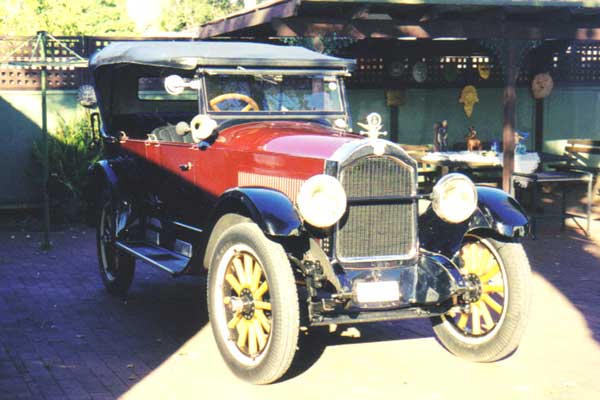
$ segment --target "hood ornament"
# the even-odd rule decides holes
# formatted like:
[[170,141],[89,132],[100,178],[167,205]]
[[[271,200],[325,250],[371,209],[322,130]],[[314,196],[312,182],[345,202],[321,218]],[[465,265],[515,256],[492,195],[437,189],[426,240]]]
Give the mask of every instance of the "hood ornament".
[[358,122],[358,125],[365,130],[360,132],[361,136],[362,135],[368,136],[369,139],[373,141],[374,154],[380,156],[385,153],[385,142],[375,142],[381,136],[387,135],[387,132],[381,132],[381,128],[383,127],[382,120],[381,116],[375,112],[369,114],[366,118],[366,124]]

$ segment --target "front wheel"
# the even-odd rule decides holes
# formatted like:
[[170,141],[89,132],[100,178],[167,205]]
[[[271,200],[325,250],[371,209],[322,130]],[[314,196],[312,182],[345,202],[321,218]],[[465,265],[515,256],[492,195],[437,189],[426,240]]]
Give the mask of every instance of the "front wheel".
[[445,347],[454,354],[473,361],[482,362],[492,362],[503,358],[514,352],[517,348],[525,328],[529,313],[531,269],[528,259],[521,244],[509,242],[502,242],[491,238],[468,235],[455,261],[460,268],[463,276],[470,286],[477,288],[476,293],[462,309],[432,319],[434,332]]
[[298,297],[293,272],[282,246],[268,239],[254,223],[245,222],[237,224],[226,230],[217,241],[213,258],[210,264],[208,290],[208,310],[214,337],[220,351],[228,366],[238,377],[255,384],[265,384],[273,382],[283,376],[290,366],[296,350],[299,327],[299,310]]

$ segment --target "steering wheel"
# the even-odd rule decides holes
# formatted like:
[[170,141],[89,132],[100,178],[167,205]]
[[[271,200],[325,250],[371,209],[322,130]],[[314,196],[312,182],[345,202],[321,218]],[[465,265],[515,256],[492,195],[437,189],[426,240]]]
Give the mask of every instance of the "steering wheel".
[[241,110],[242,112],[253,111],[259,111],[260,109],[258,105],[255,100],[248,96],[243,94],[237,93],[226,93],[213,98],[209,102],[210,108],[214,111],[221,111],[217,104],[227,100],[239,100],[248,104]]

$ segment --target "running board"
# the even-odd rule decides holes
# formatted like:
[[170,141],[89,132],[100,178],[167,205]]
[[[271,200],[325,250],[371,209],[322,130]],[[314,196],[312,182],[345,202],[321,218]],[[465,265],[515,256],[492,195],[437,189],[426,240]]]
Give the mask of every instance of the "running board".
[[179,275],[185,270],[190,259],[182,255],[152,244],[135,242],[133,243],[125,243],[117,240],[116,246],[120,249],[134,256],[175,276]]

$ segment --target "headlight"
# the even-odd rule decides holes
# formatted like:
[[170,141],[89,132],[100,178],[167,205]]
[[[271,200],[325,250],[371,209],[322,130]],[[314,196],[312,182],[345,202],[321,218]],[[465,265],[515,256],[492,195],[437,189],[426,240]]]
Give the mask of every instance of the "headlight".
[[450,223],[461,223],[471,216],[477,207],[477,192],[475,187],[471,180],[462,174],[453,173],[445,176],[437,182],[433,189],[432,200],[432,207],[436,214],[443,220]]
[[297,200],[298,209],[303,219],[311,225],[320,228],[325,228],[334,225],[345,213],[347,200],[345,191],[340,182],[335,178],[328,175],[316,175],[304,182],[300,190]]

